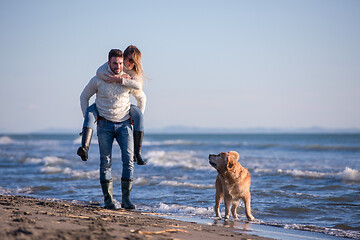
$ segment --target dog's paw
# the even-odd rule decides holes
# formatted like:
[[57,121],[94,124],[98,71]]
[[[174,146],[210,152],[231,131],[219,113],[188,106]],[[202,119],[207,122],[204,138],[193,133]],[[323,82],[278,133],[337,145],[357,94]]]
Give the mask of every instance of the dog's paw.
[[254,221],[256,219],[251,215],[249,216],[247,216],[248,221]]

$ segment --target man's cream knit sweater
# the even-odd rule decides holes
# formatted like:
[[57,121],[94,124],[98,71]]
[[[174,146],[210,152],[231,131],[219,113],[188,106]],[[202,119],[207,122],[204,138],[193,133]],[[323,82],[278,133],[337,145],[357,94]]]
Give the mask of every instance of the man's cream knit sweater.
[[[133,88],[137,86],[134,82],[134,80],[124,79],[123,84],[116,83],[110,84],[99,78],[95,76],[90,81],[84,89],[81,94],[80,99],[81,109],[84,116],[86,112],[89,105],[89,100],[95,93],[96,95],[95,103],[100,116],[101,116],[108,120],[115,122],[122,122],[128,120],[130,117],[129,113],[130,105],[130,94]],[[135,93],[133,95],[137,101],[141,100]],[[109,76],[112,72],[108,68]]]

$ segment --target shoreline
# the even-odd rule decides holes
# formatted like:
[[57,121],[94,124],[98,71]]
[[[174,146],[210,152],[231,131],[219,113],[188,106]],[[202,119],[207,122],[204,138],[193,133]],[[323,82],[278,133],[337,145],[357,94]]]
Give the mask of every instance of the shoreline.
[[271,238],[260,237],[255,235],[248,231],[235,228],[210,224],[201,224],[193,222],[182,221],[163,217],[160,214],[137,211],[128,211],[123,209],[109,210],[96,206],[86,205],[64,202],[60,202],[45,200],[24,196],[6,196],[0,195],[0,218],[2,223],[0,226],[0,238],[3,239],[205,239],[210,240],[233,239],[245,239],[262,240]]

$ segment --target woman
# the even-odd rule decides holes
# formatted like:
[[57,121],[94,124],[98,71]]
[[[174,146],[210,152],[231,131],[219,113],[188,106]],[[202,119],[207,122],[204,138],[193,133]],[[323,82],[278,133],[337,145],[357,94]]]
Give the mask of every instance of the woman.
[[[143,81],[143,71],[141,63],[141,52],[136,46],[130,45],[125,50],[123,54],[124,58],[124,70],[125,74],[119,75],[108,75],[108,62],[99,67],[96,74],[97,77],[109,83],[116,84],[121,84],[131,88],[131,93],[137,100],[137,106],[133,105],[130,106],[130,114],[134,128],[134,160],[139,165],[145,165],[146,163],[141,156],[141,149],[144,132],[144,124],[143,115],[145,110],[146,100],[146,96],[142,89]],[[83,161],[87,161],[88,157],[88,153],[94,127],[98,117],[98,112],[96,108],[96,104],[95,103],[88,107],[83,126],[81,146],[78,150],[77,153]]]

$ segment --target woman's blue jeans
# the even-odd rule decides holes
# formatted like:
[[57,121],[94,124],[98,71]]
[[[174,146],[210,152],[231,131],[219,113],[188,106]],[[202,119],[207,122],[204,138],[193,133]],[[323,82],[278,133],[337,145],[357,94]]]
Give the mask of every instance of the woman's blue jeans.
[[[137,131],[144,131],[144,120],[143,115],[140,109],[135,105],[131,104],[130,109],[130,116],[132,117],[134,130]],[[91,129],[95,130],[95,121],[99,114],[98,113],[96,106],[96,104],[95,103],[88,107],[85,117],[83,125],[83,129],[85,127],[93,128]]]
[[133,150],[134,146],[133,141],[133,135],[130,120],[125,120],[127,121],[117,123],[113,122],[103,119],[99,119],[97,123],[97,133],[99,145],[100,155],[100,182],[104,182],[112,180],[111,168],[112,164],[112,152],[113,142],[115,138],[120,147],[121,152],[121,156],[123,164],[122,175],[122,179],[127,180],[132,180],[133,178],[134,165],[133,160]]

